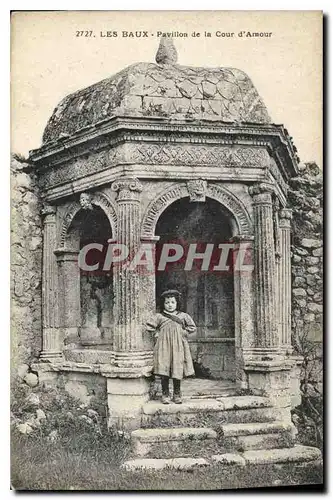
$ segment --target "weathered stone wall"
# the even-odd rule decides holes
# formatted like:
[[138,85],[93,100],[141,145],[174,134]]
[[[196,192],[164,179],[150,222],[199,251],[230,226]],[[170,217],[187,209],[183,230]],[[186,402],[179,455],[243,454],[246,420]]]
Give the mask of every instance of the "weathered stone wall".
[[11,159],[11,295],[12,299],[11,306],[11,320],[12,370],[14,374],[17,367],[23,363],[29,364],[36,358],[41,348],[42,331],[41,316],[42,239],[42,229],[40,213],[40,203],[36,179],[30,165],[13,155]]
[[321,367],[323,332],[323,180],[321,171],[315,163],[307,163],[301,167],[300,175],[292,180],[290,184],[289,201],[293,209],[292,232],[292,330],[293,344],[297,352],[306,356],[310,355],[314,365],[309,377],[321,384]]

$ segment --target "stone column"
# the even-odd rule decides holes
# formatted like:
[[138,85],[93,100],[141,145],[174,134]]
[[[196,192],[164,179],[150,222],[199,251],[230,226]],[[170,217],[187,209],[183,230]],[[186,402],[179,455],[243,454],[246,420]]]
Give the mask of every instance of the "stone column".
[[277,278],[276,265],[276,251],[274,237],[272,199],[274,188],[273,184],[263,183],[249,188],[253,198],[254,246],[254,269],[255,331],[253,348],[246,354],[244,367],[248,378],[248,387],[254,394],[263,395],[270,399],[273,406],[276,418],[287,422],[291,429],[289,438],[293,439],[294,430],[290,420],[291,397],[290,380],[290,374],[291,364],[282,351],[277,326],[277,304],[276,297],[277,291],[276,282]]
[[42,333],[43,339],[42,343],[43,347],[40,356],[41,360],[50,361],[61,359],[62,355],[62,350],[60,342],[58,323],[58,310],[57,291],[58,287],[57,278],[57,270],[56,259],[54,253],[56,242],[56,206],[45,205],[42,211],[44,217],[43,224],[43,263],[42,286],[42,311],[43,331]]
[[[235,351],[236,379],[237,385],[242,389],[246,389],[247,385],[247,379],[244,370],[244,362],[243,355],[249,351],[254,342],[254,336],[253,307],[254,302],[253,297],[253,236],[249,235],[238,235],[233,237],[230,241],[234,243],[237,257],[234,263],[234,301],[235,333]],[[243,257],[239,259],[239,265],[237,261],[242,248],[246,248],[250,249],[252,260],[251,264],[247,262],[244,267]]]
[[59,319],[60,327],[62,328],[64,336],[68,337],[70,335],[76,337],[78,333],[78,329],[81,325],[80,289],[80,271],[78,263],[78,259],[79,251],[66,248],[61,248],[55,251],[59,269]]
[[278,340],[276,320],[276,284],[275,261],[275,248],[273,224],[272,194],[275,188],[271,184],[261,183],[250,188],[250,193],[253,197],[254,239],[254,270],[255,308],[255,319],[256,323],[255,336],[255,348],[264,351],[273,351],[278,349]]
[[138,179],[124,177],[114,182],[111,189],[117,192],[118,220],[118,226],[117,243],[124,245],[124,251],[128,251],[128,259],[114,266],[114,293],[115,297],[114,314],[114,361],[109,370],[102,373],[107,379],[107,386],[109,417],[109,425],[130,429],[139,425],[141,417],[141,407],[149,399],[149,379],[152,368],[152,350],[144,350],[143,329],[140,302],[145,299],[139,295],[145,292],[140,288],[140,274],[139,267],[131,268],[131,264],[140,246],[140,194],[143,188]]
[[143,188],[138,179],[128,178],[121,178],[113,183],[112,189],[118,193],[117,199],[118,211],[118,229],[117,242],[127,248],[129,253],[127,262],[119,263],[114,269],[115,317],[114,348],[116,356],[121,364],[126,364],[126,357],[132,366],[134,359],[141,364],[146,355],[143,349],[143,336],[140,309],[141,294],[140,285],[140,267],[131,268],[130,264],[139,249],[140,243],[140,194]]
[[291,260],[290,237],[290,223],[292,215],[292,211],[289,209],[282,209],[280,212],[279,224],[280,230],[280,252],[281,256],[279,264],[279,274],[278,278],[279,294],[279,319],[281,340],[281,346],[284,351],[291,354]]
[[143,327],[144,345],[144,349],[153,350],[153,342],[152,335],[144,331],[144,326],[146,322],[156,311],[156,267],[155,263],[156,255],[156,245],[161,238],[158,236],[141,236],[141,242],[142,248],[147,248],[147,251],[150,252],[154,266],[153,270],[148,269],[148,266],[144,266],[139,270],[140,276],[140,298],[141,320]]
[[277,329],[278,343],[281,347],[281,340],[282,336],[281,331],[281,301],[282,303],[280,283],[281,277],[281,232],[279,224],[279,218],[280,202],[276,196],[273,205],[273,226],[275,245],[275,272],[276,278],[275,282],[276,286],[275,288],[276,308],[276,319]]

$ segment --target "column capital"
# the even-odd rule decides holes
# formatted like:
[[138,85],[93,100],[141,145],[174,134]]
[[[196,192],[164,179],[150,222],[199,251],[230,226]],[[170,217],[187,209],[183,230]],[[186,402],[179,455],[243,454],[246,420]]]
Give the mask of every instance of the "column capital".
[[58,262],[65,261],[74,261],[78,259],[78,256],[80,252],[79,250],[76,250],[62,247],[55,250],[54,249],[54,253]]
[[143,191],[143,186],[137,178],[129,178],[123,177],[125,178],[120,178],[114,181],[111,187],[112,191],[114,191],[118,193],[117,201],[137,201],[139,198],[139,194]]
[[44,202],[41,211],[42,215],[45,217],[51,215],[55,215],[57,210],[56,206],[45,203]]
[[265,182],[263,183],[258,183],[253,185],[249,187],[249,194],[252,196],[255,203],[263,203],[263,204],[267,203],[272,204],[272,194],[276,193],[275,186],[271,183]]
[[292,209],[284,208],[283,207],[280,211],[280,218],[291,219],[292,219]]
[[290,222],[292,218],[292,209],[282,208],[279,213],[280,227],[290,227]]

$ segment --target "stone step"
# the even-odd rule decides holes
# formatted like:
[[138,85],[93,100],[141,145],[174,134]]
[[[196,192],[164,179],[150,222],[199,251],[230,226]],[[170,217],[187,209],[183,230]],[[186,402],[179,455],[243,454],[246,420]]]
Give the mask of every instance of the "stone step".
[[139,429],[132,432],[131,435],[133,454],[139,457],[144,457],[148,456],[156,458],[174,456],[180,454],[190,455],[191,454],[197,454],[203,447],[207,450],[211,449],[215,449],[217,434],[213,429],[208,428],[177,427],[179,428],[161,428]]
[[216,399],[211,398],[207,399],[184,399],[182,405],[177,405],[173,403],[165,405],[158,401],[150,401],[143,406],[142,415],[142,427],[163,427],[186,426],[197,427],[208,426],[214,428],[222,423],[271,422],[276,419],[276,413],[268,399],[263,397],[255,396],[232,396],[230,397],[220,397]]
[[217,455],[213,455],[209,458],[197,457],[199,458],[187,457],[180,457],[164,459],[143,459],[141,458],[127,461],[122,464],[121,468],[131,471],[140,470],[146,471],[150,470],[154,471],[166,469],[183,470],[188,470],[195,469],[199,467],[215,466],[228,467],[232,466],[245,467],[249,464],[265,465],[284,464],[290,464],[294,463],[299,464],[314,463],[322,460],[321,453],[319,449],[307,446],[297,445],[291,448],[263,449],[255,451],[246,451],[242,453],[228,453]]
[[236,451],[255,450],[281,448],[291,447],[294,443],[295,437],[295,428],[292,424],[279,421],[274,422],[225,424],[220,426],[219,433],[219,438],[220,448],[226,451]]
[[273,421],[275,422],[253,423],[235,423],[225,424],[221,426],[221,430],[225,437],[236,436],[244,436],[257,434],[278,433],[285,431],[290,429],[291,424],[287,424],[282,421]]

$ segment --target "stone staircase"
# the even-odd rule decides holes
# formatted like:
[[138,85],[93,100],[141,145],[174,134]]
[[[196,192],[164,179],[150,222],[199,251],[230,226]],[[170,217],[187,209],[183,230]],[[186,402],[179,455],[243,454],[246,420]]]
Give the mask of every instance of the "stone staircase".
[[276,412],[268,398],[256,396],[218,395],[208,395],[188,394],[181,405],[174,404],[164,405],[158,401],[149,401],[142,408],[141,428],[131,432],[132,454],[131,459],[123,463],[121,467],[129,470],[146,469],[156,470],[165,468],[188,469],[216,464],[231,465],[245,465],[249,463],[258,463],[306,462],[321,459],[320,451],[315,448],[294,445],[296,430],[292,423],[278,420]]

